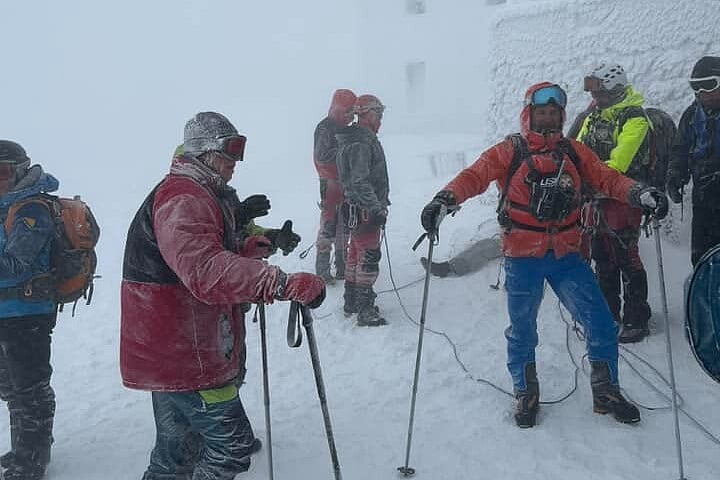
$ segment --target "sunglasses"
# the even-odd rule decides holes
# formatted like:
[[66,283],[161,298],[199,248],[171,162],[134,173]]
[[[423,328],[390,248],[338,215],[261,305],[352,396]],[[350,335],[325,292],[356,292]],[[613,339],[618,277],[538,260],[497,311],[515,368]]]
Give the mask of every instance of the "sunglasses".
[[695,78],[691,78],[689,82],[692,89],[696,92],[703,92],[710,93],[716,91],[720,86],[720,76],[708,76],[710,77]]
[[216,138],[217,145],[214,149],[222,154],[230,160],[235,161],[243,161],[244,153],[246,142],[246,137],[241,135],[231,135],[231,136]]
[[544,106],[550,104],[554,104],[564,109],[567,103],[567,97],[565,92],[559,85],[553,85],[541,88],[533,92],[531,96],[526,100],[525,105],[540,106]]

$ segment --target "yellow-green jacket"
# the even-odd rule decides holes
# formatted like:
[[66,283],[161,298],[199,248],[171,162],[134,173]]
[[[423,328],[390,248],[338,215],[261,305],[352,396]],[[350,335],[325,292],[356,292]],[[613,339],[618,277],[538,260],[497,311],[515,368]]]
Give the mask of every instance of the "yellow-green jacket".
[[[648,142],[644,142],[650,126],[649,122],[642,109],[644,99],[640,93],[628,85],[625,97],[621,102],[604,109],[595,108],[585,119],[577,136],[577,140],[587,145],[611,168],[623,174],[627,172],[636,156],[647,156]],[[646,161],[644,158],[638,161]]]

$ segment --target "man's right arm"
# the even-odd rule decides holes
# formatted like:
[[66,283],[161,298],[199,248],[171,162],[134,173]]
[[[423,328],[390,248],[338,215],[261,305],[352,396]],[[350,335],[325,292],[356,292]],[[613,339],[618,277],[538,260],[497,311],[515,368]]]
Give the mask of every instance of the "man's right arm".
[[675,203],[680,203],[682,200],[682,188],[689,180],[689,164],[690,150],[694,133],[692,126],[692,118],[694,114],[694,108],[690,107],[682,115],[675,137],[672,148],[666,176],[667,180],[667,188],[668,194]]

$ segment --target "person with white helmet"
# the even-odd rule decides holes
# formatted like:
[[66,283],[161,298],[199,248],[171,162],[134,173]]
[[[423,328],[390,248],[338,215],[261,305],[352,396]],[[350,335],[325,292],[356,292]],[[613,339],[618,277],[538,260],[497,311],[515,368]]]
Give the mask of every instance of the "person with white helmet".
[[[623,325],[618,340],[623,343],[639,342],[649,334],[648,327],[651,311],[648,301],[648,288],[647,275],[639,254],[638,245],[643,209],[600,195],[594,195],[590,209],[592,213],[585,216],[589,224],[585,225],[591,233],[588,247],[605,298],[617,323]],[[644,97],[629,84],[626,73],[622,66],[614,63],[605,63],[595,68],[584,80],[584,89],[592,95],[593,103],[575,138],[587,146],[609,167],[635,180],[650,183],[648,176],[650,157],[648,133],[650,125],[643,108]],[[667,212],[667,207],[655,213],[661,219]]]

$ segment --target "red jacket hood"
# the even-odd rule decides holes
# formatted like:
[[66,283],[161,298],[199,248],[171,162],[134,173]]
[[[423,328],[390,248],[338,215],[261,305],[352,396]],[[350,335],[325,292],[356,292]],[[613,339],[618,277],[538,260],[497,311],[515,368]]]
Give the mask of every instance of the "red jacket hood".
[[[560,131],[547,135],[542,134],[531,130],[531,116],[532,106],[529,101],[534,92],[542,88],[554,85],[553,83],[545,81],[533,85],[527,89],[524,98],[524,106],[520,115],[521,135],[525,138],[531,151],[537,151],[552,150],[555,146],[557,142],[563,138],[562,129],[562,125]],[[562,124],[564,124],[566,117],[565,109],[562,109]]]

